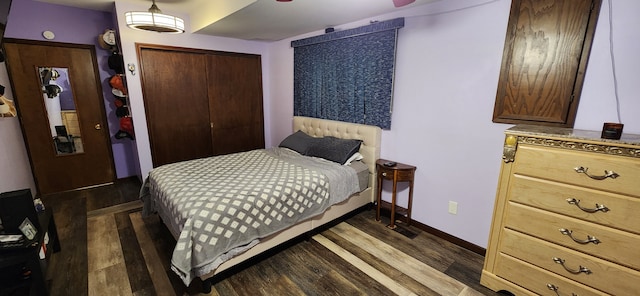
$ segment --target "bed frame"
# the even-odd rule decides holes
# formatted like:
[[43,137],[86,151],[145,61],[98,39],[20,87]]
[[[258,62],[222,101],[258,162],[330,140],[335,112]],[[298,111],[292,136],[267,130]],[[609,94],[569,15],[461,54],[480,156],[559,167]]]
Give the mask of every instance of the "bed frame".
[[369,177],[369,187],[363,191],[338,204],[331,206],[322,214],[296,224],[282,231],[262,239],[256,246],[224,263],[211,273],[200,277],[203,281],[203,289],[204,293],[210,293],[214,276],[251,258],[290,240],[315,229],[366,205],[374,202],[376,184],[375,163],[380,156],[381,131],[380,127],[306,117],[295,116],[293,120],[293,132],[300,130],[314,137],[332,136],[345,139],[354,139],[363,140],[359,151],[364,157],[362,161],[368,166],[370,172]]

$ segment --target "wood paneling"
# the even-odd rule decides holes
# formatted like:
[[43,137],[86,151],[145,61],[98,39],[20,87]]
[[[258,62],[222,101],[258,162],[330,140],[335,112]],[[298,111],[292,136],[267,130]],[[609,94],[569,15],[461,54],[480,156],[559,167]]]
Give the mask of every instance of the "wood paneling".
[[81,135],[80,131],[80,127],[78,121],[77,112],[75,111],[61,111],[62,119],[65,126],[69,135]]

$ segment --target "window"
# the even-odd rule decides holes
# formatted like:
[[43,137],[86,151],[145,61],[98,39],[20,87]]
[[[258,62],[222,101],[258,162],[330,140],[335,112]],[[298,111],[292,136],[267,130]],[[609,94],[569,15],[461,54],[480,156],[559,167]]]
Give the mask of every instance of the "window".
[[334,32],[291,42],[294,49],[294,115],[304,116],[373,125],[390,130],[393,92],[393,84],[397,30],[404,26],[404,17],[352,29]]

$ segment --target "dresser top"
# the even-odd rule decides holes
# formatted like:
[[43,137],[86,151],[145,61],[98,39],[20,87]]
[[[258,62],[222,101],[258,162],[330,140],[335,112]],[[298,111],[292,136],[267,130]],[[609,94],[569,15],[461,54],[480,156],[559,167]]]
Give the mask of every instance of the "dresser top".
[[542,126],[528,125],[517,125],[506,130],[505,133],[510,134],[545,137],[562,138],[578,140],[592,141],[609,143],[621,145],[629,145],[640,146],[640,135],[624,133],[624,129],[620,140],[605,139],[601,138],[601,131],[582,130],[578,129]]

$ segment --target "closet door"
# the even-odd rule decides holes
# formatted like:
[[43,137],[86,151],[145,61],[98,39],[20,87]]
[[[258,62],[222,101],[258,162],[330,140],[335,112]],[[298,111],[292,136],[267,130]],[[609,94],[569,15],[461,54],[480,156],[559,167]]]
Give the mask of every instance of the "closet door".
[[210,103],[211,131],[214,155],[217,155],[250,150],[264,148],[264,130],[261,64],[261,59],[259,55],[223,53],[208,54],[207,61],[208,88]]
[[169,163],[210,156],[212,155],[211,131],[209,117],[209,106],[207,90],[206,55],[201,53],[177,51],[168,49],[138,47],[138,55],[140,60],[143,91],[151,149],[153,163],[154,167]]

